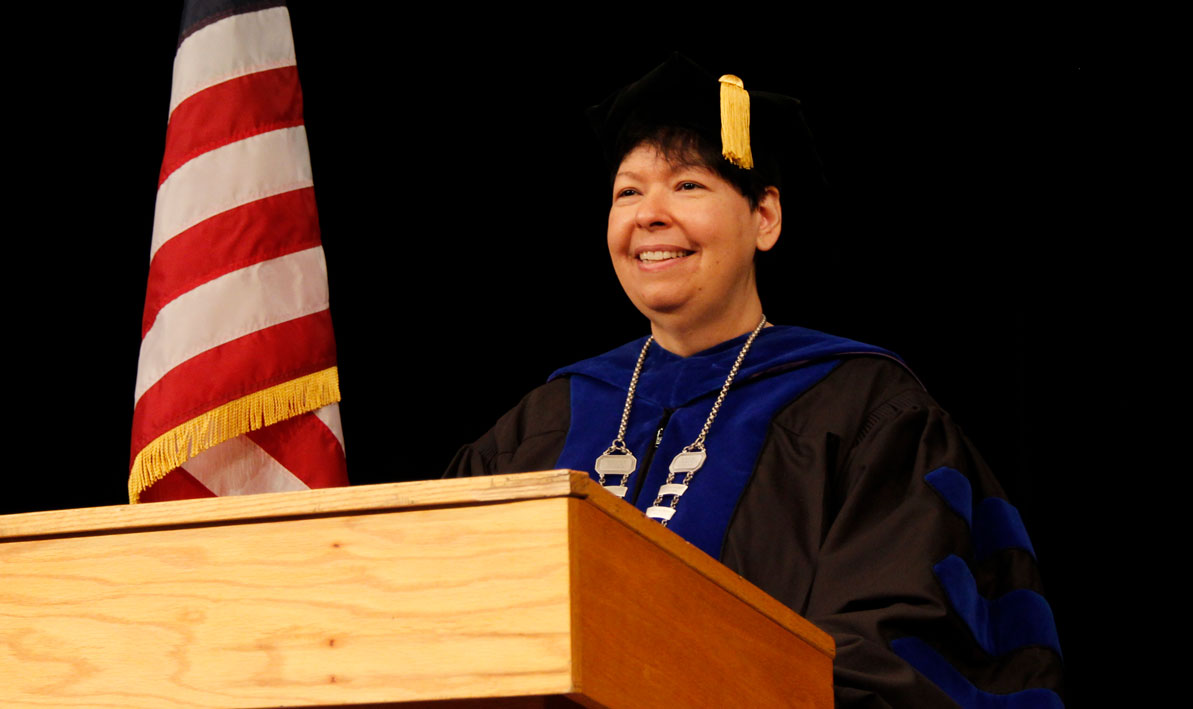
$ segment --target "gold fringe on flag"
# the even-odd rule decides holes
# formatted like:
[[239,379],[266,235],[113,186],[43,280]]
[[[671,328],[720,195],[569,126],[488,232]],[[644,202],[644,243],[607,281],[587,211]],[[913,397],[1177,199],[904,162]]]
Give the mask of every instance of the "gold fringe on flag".
[[750,142],[750,98],[741,79],[731,74],[720,76],[720,102],[722,153],[724,158],[743,169],[752,169],[754,165]]
[[162,434],[143,448],[135,457],[129,475],[129,495],[131,503],[137,503],[142,492],[196,455],[227,440],[340,401],[337,367],[333,367],[255,392],[217,407]]

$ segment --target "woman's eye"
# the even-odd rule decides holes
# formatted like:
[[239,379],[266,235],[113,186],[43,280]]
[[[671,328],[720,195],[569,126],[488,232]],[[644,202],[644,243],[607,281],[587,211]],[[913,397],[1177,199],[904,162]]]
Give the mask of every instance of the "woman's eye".
[[693,190],[698,189],[702,186],[698,183],[687,181],[680,183],[679,190]]
[[625,188],[620,190],[616,193],[616,197],[632,196],[639,193],[635,188]]

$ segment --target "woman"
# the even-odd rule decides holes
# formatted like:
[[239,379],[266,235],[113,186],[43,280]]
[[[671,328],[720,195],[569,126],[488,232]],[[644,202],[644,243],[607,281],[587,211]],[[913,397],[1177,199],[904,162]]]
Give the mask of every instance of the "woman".
[[838,651],[834,677],[839,705],[945,706],[1012,703],[1016,706],[1060,706],[1060,653],[1050,611],[1041,594],[1030,543],[1017,514],[969,442],[896,357],[878,348],[795,327],[772,326],[765,320],[755,281],[754,256],[773,247],[782,233],[782,193],[816,181],[818,170],[794,98],[751,93],[748,139],[734,133],[735,103],[743,98],[732,77],[715,80],[678,55],[592,110],[593,121],[613,170],[608,235],[610,257],[625,293],[651,323],[651,336],[560,370],[451,463],[449,476],[564,468],[591,470],[601,483],[835,636]]

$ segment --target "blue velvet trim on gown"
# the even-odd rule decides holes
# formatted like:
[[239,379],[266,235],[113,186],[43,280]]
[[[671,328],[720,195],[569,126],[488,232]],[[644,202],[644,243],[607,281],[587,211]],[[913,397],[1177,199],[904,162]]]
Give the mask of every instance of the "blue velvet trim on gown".
[[961,472],[949,467],[941,467],[927,474],[924,479],[942,497],[946,504],[970,526],[976,559],[980,561],[1001,550],[1016,548],[1023,549],[1035,557],[1034,550],[1018,510],[1006,500],[994,497],[989,497],[981,501],[974,512],[972,500],[972,490],[968,480]]
[[1008,502],[999,498],[991,497],[985,499],[979,504],[975,514],[973,529],[973,541],[976,560],[980,561],[1003,549],[1019,548],[1028,552],[1035,558],[1034,550],[1018,510]]
[[932,471],[925,476],[925,480],[940,494],[950,508],[965,520],[967,526],[972,526],[972,488],[967,478],[957,470],[949,467],[942,467]]
[[[1039,646],[1050,648],[1060,655],[1061,650],[1052,611],[1045,597],[1028,589],[1015,589],[992,601],[982,597],[968,564],[960,556],[950,555],[932,567],[950,605],[967,626],[978,644],[987,654],[997,657],[1024,647]],[[970,528],[975,558],[980,560],[1005,549],[1022,549],[1035,554],[1018,511],[1008,501],[995,497],[984,498],[974,510],[972,487],[965,475],[950,467],[941,467],[926,474],[925,480],[940,496],[946,505],[963,519]],[[1048,689],[1030,689],[1006,695],[997,695],[979,690],[944,658],[920,638],[904,637],[891,641],[891,649],[964,707],[977,707],[983,709],[1053,707],[1064,706],[1058,695]]]
[[945,692],[951,698],[965,709],[1063,709],[1063,703],[1056,693],[1048,689],[1034,688],[1003,695],[982,691],[976,687],[935,650],[919,638],[905,637],[890,642],[892,650]]
[[[706,440],[707,460],[680,501],[668,527],[716,559],[720,557],[725,533],[738,501],[750,479],[773,417],[802,393],[823,379],[846,354],[894,355],[875,347],[801,328],[776,326],[762,331],[747,356]],[[637,458],[639,468],[630,479],[630,496],[641,481],[641,494],[629,501],[643,511],[652,505],[672,459],[697,437],[744,341],[745,335],[684,359],[652,344],[644,363],[627,427],[626,444]],[[632,371],[643,343],[644,338],[601,356],[564,368],[551,377],[571,376],[571,424],[557,467],[592,471],[595,459],[604,452],[616,435]],[[662,422],[666,421],[663,435],[646,471],[642,469]],[[621,478],[605,482],[618,484]]]
[[1023,647],[1035,645],[1048,647],[1061,654],[1060,646],[1050,605],[1042,595],[1027,589],[1016,589],[990,601],[979,594],[975,580],[965,560],[951,554],[932,568],[944,589],[950,604],[966,623],[979,645],[990,655],[999,656]]

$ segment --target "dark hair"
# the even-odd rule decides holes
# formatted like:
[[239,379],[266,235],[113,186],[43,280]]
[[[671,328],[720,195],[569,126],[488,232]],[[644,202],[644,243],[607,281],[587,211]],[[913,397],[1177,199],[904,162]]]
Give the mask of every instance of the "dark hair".
[[616,141],[611,168],[611,180],[615,177],[621,163],[627,155],[639,146],[645,145],[657,148],[662,156],[673,164],[697,166],[707,168],[735,187],[749,202],[752,210],[757,208],[769,186],[780,187],[776,171],[763,169],[758,165],[750,170],[740,168],[723,158],[719,147],[694,128],[680,125],[648,125],[631,120],[624,126]]

